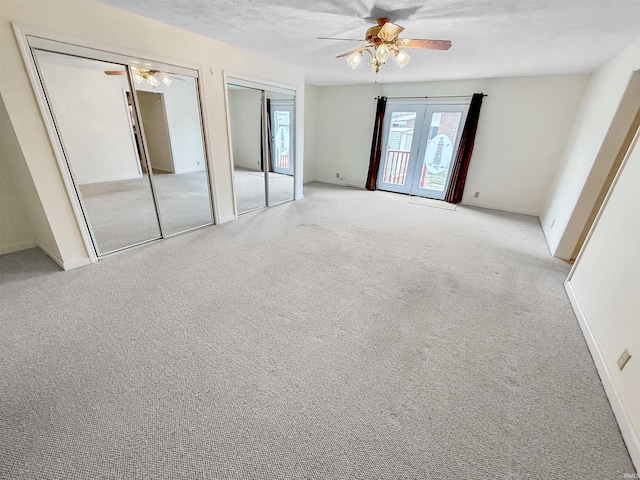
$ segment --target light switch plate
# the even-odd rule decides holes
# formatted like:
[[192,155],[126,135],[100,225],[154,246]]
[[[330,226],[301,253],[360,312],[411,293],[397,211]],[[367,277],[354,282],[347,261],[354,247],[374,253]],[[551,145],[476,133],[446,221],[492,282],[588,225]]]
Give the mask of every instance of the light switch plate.
[[619,369],[622,370],[628,362],[631,357],[631,354],[628,348],[625,348],[625,349],[618,359],[617,362]]

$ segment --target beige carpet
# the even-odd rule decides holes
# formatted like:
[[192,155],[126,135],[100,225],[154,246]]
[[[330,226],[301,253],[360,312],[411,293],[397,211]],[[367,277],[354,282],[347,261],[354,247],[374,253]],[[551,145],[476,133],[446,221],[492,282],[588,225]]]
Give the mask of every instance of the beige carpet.
[[0,474],[2,479],[487,479],[618,479],[634,471],[600,382],[562,286],[569,266],[549,256],[537,218],[463,207],[451,211],[408,203],[406,196],[312,184],[306,187],[304,201],[291,202],[224,224],[126,252],[81,269],[62,273],[36,249],[0,257]]

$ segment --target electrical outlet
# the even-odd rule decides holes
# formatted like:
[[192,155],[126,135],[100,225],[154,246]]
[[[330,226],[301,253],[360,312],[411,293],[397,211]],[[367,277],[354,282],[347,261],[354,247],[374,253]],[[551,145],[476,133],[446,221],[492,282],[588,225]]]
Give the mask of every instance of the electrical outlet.
[[336,173],[336,178],[340,179],[338,178],[340,178],[340,174],[338,173]]
[[479,190],[478,192],[477,190],[474,194],[474,198],[478,198],[480,194]]
[[624,370],[623,369],[630,359],[631,358],[631,354],[628,348],[625,348],[625,349],[620,356],[617,361],[618,366],[620,370]]

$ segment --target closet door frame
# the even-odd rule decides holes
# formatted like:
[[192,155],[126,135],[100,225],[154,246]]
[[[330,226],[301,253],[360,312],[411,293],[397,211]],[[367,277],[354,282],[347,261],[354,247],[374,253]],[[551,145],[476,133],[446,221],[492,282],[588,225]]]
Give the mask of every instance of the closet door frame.
[[[56,126],[31,49],[33,48],[82,57],[95,60],[121,64],[125,66],[149,66],[159,70],[166,70],[173,73],[195,77],[205,160],[208,183],[210,205],[213,225],[219,223],[217,191],[213,166],[211,139],[209,133],[205,96],[200,84],[205,73],[202,66],[176,59],[138,51],[68,35],[44,28],[21,25],[11,23],[33,91],[44,122],[73,212],[85,246],[89,261],[80,261],[69,266],[58,262],[63,269],[73,268],[98,261],[99,257],[75,185]],[[203,226],[168,236],[180,235],[209,225]],[[131,94],[135,97],[135,88]]]

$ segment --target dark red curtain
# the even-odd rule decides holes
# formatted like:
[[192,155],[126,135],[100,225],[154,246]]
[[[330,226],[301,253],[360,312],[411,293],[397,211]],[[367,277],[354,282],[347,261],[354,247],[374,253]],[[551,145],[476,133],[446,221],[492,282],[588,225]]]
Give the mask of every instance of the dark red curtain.
[[381,160],[382,148],[383,126],[387,100],[387,97],[378,97],[371,149],[369,170],[365,187],[372,191],[377,189],[377,179],[380,162]]
[[472,97],[469,110],[462,134],[457,155],[452,172],[448,190],[445,197],[446,202],[455,204],[460,202],[462,198],[468,170],[473,150],[482,102],[484,94],[480,93],[475,93]]
[[[267,107],[267,132],[269,140],[267,143],[268,150],[266,155],[268,168],[268,172],[273,172],[273,166],[272,143],[272,136],[271,113],[271,99],[266,99]],[[264,161],[265,157],[264,150],[264,146],[262,142],[262,137],[260,137],[261,155],[261,170],[264,171]],[[262,127],[264,119],[262,117],[262,112],[261,115],[261,136],[262,134]]]

